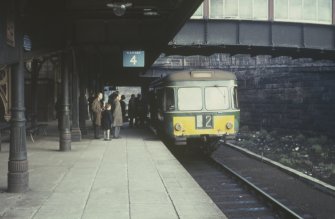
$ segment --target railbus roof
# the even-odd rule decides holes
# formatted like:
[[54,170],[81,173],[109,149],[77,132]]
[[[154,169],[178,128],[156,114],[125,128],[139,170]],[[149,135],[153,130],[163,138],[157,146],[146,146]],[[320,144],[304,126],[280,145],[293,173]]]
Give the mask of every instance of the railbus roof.
[[180,81],[210,81],[231,80],[236,80],[236,76],[234,73],[226,71],[220,70],[212,70],[214,69],[206,70],[208,69],[205,69],[201,70],[190,70],[178,71],[171,73],[168,75],[162,78],[153,81],[151,85],[155,86],[156,85],[163,83],[175,82]]

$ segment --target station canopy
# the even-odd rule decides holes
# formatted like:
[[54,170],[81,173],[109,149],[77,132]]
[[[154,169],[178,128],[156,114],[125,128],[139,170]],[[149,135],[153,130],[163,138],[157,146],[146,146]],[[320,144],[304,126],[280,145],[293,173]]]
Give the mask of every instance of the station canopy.
[[[152,64],[185,23],[196,10],[202,1],[200,0],[130,0],[126,1],[120,0],[44,0],[24,0],[23,13],[25,25],[25,33],[28,33],[32,41],[32,54],[40,52],[44,50],[50,50],[67,46],[76,48],[81,57],[80,58],[94,63],[93,65],[103,71],[105,76],[115,72],[122,75],[142,73]],[[145,62],[144,67],[135,68],[129,67],[123,67],[123,55],[124,51],[144,51],[145,55]]]

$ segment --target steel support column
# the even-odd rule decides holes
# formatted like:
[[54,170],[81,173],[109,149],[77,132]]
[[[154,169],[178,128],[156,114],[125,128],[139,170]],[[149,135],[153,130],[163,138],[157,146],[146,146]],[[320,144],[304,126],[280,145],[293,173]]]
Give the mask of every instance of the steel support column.
[[12,115],[11,120],[10,147],[9,151],[8,172],[8,192],[18,193],[27,191],[29,185],[28,162],[27,158],[26,137],[26,127],[24,96],[24,63],[22,55],[23,51],[22,50],[23,37],[22,34],[18,34],[17,41],[17,47],[19,51],[19,63],[14,66],[14,70],[12,73],[12,107],[11,111]]
[[79,80],[77,68],[77,63],[75,50],[73,48],[72,53],[73,66],[72,79],[72,129],[71,131],[72,141],[81,141],[81,131],[79,127]]
[[89,113],[88,108],[88,102],[86,94],[88,82],[88,74],[87,65],[84,66],[87,68],[83,68],[84,64],[87,64],[86,60],[86,56],[80,56],[79,58],[78,65],[80,74],[79,81],[80,92],[79,103],[79,125],[82,135],[87,135],[88,133],[86,125],[86,121],[89,117],[88,116]]
[[70,151],[71,149],[71,136],[70,125],[69,94],[69,77],[68,60],[67,55],[64,51],[61,58],[62,62],[61,85],[62,92],[61,103],[61,114],[60,135],[60,151]]

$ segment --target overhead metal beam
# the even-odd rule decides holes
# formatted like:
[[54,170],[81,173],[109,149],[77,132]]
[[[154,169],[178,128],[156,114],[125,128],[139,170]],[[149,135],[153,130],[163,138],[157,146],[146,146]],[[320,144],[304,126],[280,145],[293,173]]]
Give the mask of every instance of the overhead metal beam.
[[249,50],[248,54],[278,54],[291,56],[293,51],[297,51],[292,54],[313,58],[322,57],[328,57],[335,53],[335,29],[333,25],[304,24],[300,23],[260,21],[215,20],[189,20],[169,45],[168,53],[178,54],[179,51],[188,49],[193,52],[198,48],[197,54],[201,53],[201,49],[207,54],[210,50],[224,52],[229,48],[234,48],[234,53],[238,53],[246,48]]

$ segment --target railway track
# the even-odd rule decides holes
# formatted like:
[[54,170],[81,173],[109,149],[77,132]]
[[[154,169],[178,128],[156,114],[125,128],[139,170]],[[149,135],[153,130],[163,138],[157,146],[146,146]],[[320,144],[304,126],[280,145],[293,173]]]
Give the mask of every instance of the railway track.
[[266,206],[270,206],[274,213],[281,218],[303,218],[300,216],[288,207],[283,204],[279,201],[275,199],[269,194],[268,194],[260,188],[255,185],[247,179],[240,175],[236,172],[231,169],[227,166],[215,161],[216,160],[211,160],[211,162],[216,162],[216,165],[224,171],[225,171],[230,175],[236,180],[245,188],[252,193],[256,195],[258,199],[262,200],[266,205]]
[[213,154],[212,158],[217,162],[230,168],[247,179],[267,193],[285,205],[292,209],[304,218],[334,218],[335,214],[334,204],[335,202],[335,193],[334,186],[321,182],[291,169],[256,155],[250,154],[233,146],[222,145],[218,151]]
[[[267,187],[261,186],[261,188],[250,181],[250,177],[244,177],[234,171],[226,165],[216,159],[211,159],[204,156],[199,152],[195,152],[193,149],[188,151],[182,151],[174,152],[175,155],[192,176],[207,193],[222,211],[226,214],[228,218],[310,218],[315,218],[311,214],[306,213],[294,205],[284,197],[280,197],[275,194]],[[277,199],[272,198],[272,196],[277,196]],[[295,212],[296,210],[299,214]]]
[[335,218],[335,212],[333,208],[333,203],[335,203],[335,197],[333,193],[327,189],[321,189],[313,183],[306,183],[306,179],[301,180],[301,176],[295,176],[265,162],[257,157],[247,156],[243,153],[230,147],[222,146],[211,158],[207,158],[198,151],[192,149],[186,150],[172,151],[179,160],[199,184],[204,189],[223,212],[230,218]]
[[[264,157],[256,156],[234,147],[234,145],[227,146],[222,144],[220,148],[209,158],[204,156],[200,151],[189,147],[185,150],[177,147],[169,147],[170,149],[193,177],[225,214],[230,218],[311,218],[326,219],[335,217],[335,187],[318,181],[309,177],[302,177],[302,174],[294,170],[290,170],[265,159]],[[227,167],[251,183],[276,201],[269,201],[268,198],[248,186],[243,182],[234,177],[223,166]],[[290,213],[285,213],[286,210],[277,204],[286,206],[288,211],[293,211]]]

